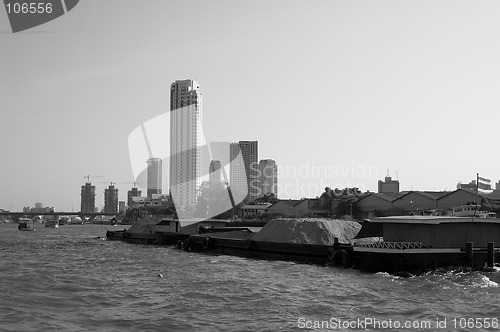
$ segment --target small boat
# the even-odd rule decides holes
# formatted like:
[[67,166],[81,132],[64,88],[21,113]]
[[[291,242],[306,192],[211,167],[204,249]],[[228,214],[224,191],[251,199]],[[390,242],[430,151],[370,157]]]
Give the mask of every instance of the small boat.
[[34,225],[33,224],[33,220],[28,218],[19,218],[19,221],[18,230],[23,231],[35,231]]
[[489,218],[496,218],[496,213],[492,212],[486,211],[481,210],[481,205],[478,205],[473,204],[469,205],[464,205],[459,207],[453,208],[452,212],[452,216],[459,217],[468,217]]
[[54,220],[47,220],[45,223],[45,227],[52,228],[58,228],[59,226],[59,221],[56,219],[52,219]]

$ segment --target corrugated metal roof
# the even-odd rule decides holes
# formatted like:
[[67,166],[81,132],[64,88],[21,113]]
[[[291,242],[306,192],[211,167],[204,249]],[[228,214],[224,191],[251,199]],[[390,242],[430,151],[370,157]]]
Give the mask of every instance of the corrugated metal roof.
[[358,201],[360,201],[368,197],[373,196],[374,196],[381,199],[386,201],[391,202],[401,196],[397,195],[398,194],[390,194],[392,195],[386,194],[376,193],[372,192],[374,193],[370,193],[360,198]]

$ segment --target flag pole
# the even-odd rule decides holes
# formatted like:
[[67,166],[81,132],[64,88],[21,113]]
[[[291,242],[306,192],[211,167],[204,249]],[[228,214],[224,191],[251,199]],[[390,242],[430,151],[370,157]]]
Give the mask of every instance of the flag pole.
[[476,186],[476,204],[475,208],[474,217],[476,216],[476,213],[478,209],[478,197],[479,181],[479,173],[477,173]]

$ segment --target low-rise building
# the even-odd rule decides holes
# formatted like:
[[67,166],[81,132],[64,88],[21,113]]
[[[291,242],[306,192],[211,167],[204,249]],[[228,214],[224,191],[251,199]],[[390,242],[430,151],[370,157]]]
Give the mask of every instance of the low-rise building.
[[397,198],[392,201],[392,209],[396,211],[412,212],[419,211],[432,210],[437,208],[437,195],[433,195],[427,192],[419,191],[411,191],[405,194],[404,194]]
[[146,197],[142,196],[132,197],[132,203],[131,208],[143,207],[162,206],[166,206],[172,204],[171,199],[169,195],[156,194],[152,194],[152,197]]
[[331,214],[331,210],[330,206],[325,206],[320,198],[305,198],[300,201],[296,204],[294,206],[295,211],[298,217],[329,217]]
[[268,207],[272,205],[271,203],[266,203],[250,205],[243,205],[242,209],[241,210],[243,219],[252,219],[257,218],[263,215],[267,211]]
[[[54,207],[43,207],[37,206],[39,207],[23,207],[23,213],[53,213],[54,211]],[[39,203],[38,203],[36,204],[41,204]]]
[[294,218],[309,217],[326,217],[330,216],[331,212],[331,206],[325,205],[323,201],[319,198],[303,198],[299,200],[281,200],[272,205],[268,207],[267,212],[270,215],[274,217]]
[[267,209],[267,213],[274,217],[283,217],[287,218],[292,217],[296,217],[295,209],[294,208],[295,204],[299,203],[301,201],[299,200],[295,200],[289,199],[287,200],[280,200],[272,205]]
[[365,195],[358,200],[356,204],[360,212],[362,212],[365,216],[370,217],[386,215],[391,215],[393,211],[392,208],[392,201],[399,197],[399,195],[392,195],[370,192]]
[[441,197],[437,199],[437,209],[450,209],[464,205],[468,203],[474,202],[475,204],[477,198],[480,199],[480,195],[481,197],[483,193],[479,193],[477,197],[476,197],[476,189],[468,189],[460,188]]

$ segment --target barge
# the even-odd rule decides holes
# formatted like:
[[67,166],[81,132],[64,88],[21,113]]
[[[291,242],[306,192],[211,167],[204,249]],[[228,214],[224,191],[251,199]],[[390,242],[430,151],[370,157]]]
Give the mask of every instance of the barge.
[[118,240],[130,243],[142,244],[155,245],[172,245],[176,244],[178,240],[183,240],[190,236],[186,234],[167,232],[159,232],[149,233],[131,232],[126,229],[113,231],[109,230],[106,233],[106,238],[109,240]]
[[352,248],[352,260],[354,268],[374,272],[383,271],[387,272],[428,270],[446,266],[466,266],[477,269],[481,269],[485,267],[492,268],[499,256],[499,249],[494,248],[494,243],[500,243],[500,221],[497,219],[466,217],[410,216],[396,216],[382,218],[366,219],[362,224],[362,228],[355,238],[378,237],[384,240],[375,243],[367,244],[355,244]]
[[[370,272],[422,272],[442,267],[459,266],[490,271],[494,271],[493,266],[499,260],[500,249],[494,247],[494,243],[500,243],[500,221],[495,219],[464,217],[401,216],[369,219],[361,223],[354,237],[346,236],[346,230],[338,230],[322,241],[314,240],[308,243],[294,240],[295,235],[279,241],[270,241],[260,233],[266,230],[267,225],[258,233],[246,230],[221,233],[207,232],[190,236],[186,239],[177,243],[178,249],[210,252],[256,258],[290,260],[311,263],[327,264],[347,268],[352,267],[359,270]],[[286,234],[286,230],[275,229],[270,229],[277,233]],[[291,233],[296,230],[296,224],[289,229]],[[307,232],[303,237],[312,237]],[[331,220],[332,224],[342,222]]]
[[134,224],[127,229],[119,230],[107,230],[106,237],[109,240],[117,240],[130,243],[156,245],[174,245],[179,241],[183,241],[189,237],[190,235],[198,233],[198,229],[206,228],[209,227],[220,228],[225,225],[226,221],[207,220],[197,221],[186,226],[182,227],[178,220],[166,219],[159,220],[142,220]]
[[337,242],[330,245],[325,245],[294,243],[281,243],[266,241],[260,241],[252,240],[250,235],[240,231],[235,232],[191,235],[188,239],[177,243],[177,247],[186,251],[190,250],[199,251],[207,251],[222,254],[234,255],[244,257],[264,259],[271,259],[319,264],[330,264],[347,268],[351,267],[352,246]]
[[334,220],[285,220],[270,220],[259,232],[250,228],[221,233],[208,230],[202,234],[192,235],[182,242],[178,242],[177,247],[184,250],[201,251],[255,258],[286,260],[318,264],[328,264],[348,268],[352,266],[351,258],[353,253],[350,241],[357,233],[360,227],[357,222]]

